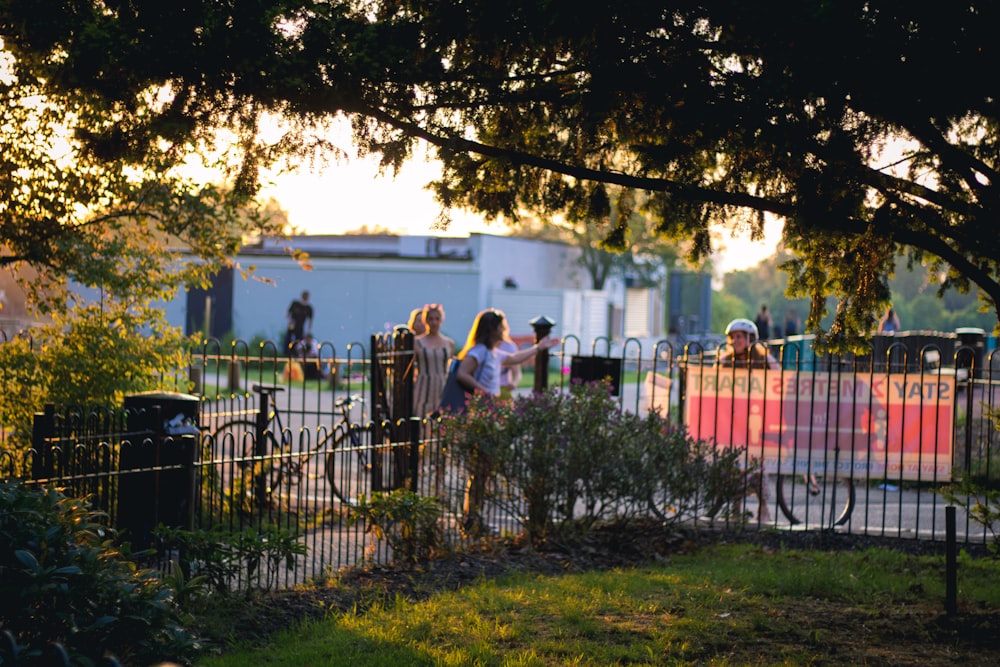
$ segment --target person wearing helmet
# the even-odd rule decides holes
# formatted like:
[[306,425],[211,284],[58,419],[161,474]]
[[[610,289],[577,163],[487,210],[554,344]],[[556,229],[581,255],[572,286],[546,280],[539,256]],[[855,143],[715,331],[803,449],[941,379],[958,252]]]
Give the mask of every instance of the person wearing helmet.
[[744,318],[738,318],[729,323],[725,331],[728,343],[725,350],[719,355],[718,361],[719,365],[740,368],[761,368],[780,369],[780,365],[763,344],[758,341],[758,331],[754,322]]
[[[758,334],[756,324],[749,319],[739,318],[729,323],[725,331],[728,342],[727,349],[720,354],[718,361],[719,365],[740,368],[766,368],[776,370],[780,369],[780,365],[763,344],[758,342]],[[807,484],[811,494],[816,495],[820,492],[817,480],[812,473],[803,475],[803,480]],[[763,506],[767,502],[763,495],[759,498]],[[761,514],[761,518],[766,517],[766,504]]]

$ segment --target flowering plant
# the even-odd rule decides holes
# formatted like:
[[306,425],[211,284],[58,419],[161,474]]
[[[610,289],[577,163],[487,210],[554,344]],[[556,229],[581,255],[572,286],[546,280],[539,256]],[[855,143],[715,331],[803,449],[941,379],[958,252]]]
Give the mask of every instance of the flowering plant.
[[672,424],[656,411],[641,416],[620,410],[607,382],[574,383],[567,394],[554,389],[504,400],[478,395],[471,399],[466,414],[446,416],[442,425],[445,444],[461,462],[468,477],[463,505],[467,528],[481,528],[486,506],[519,518],[534,542],[547,538],[555,530],[586,530],[597,522],[653,515],[665,521],[677,521],[694,516],[727,490],[718,490],[717,479],[732,479],[739,475],[739,450],[717,452],[710,444],[692,439],[685,429]]

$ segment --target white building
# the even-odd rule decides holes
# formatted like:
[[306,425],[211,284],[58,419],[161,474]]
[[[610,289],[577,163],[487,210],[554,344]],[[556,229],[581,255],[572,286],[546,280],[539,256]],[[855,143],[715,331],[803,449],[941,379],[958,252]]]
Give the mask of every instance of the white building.
[[505,311],[513,336],[531,336],[530,320],[542,314],[557,322],[554,335],[575,334],[585,346],[595,338],[654,337],[662,335],[663,289],[626,289],[620,280],[609,280],[602,292],[589,289],[587,274],[578,263],[579,250],[567,244],[474,233],[468,237],[369,235],[305,236],[293,237],[287,245],[309,253],[310,271],[300,266],[283,246],[273,242],[243,249],[239,258],[241,265],[255,267],[253,278],[246,280],[231,271],[219,275],[210,291],[190,290],[165,306],[169,321],[190,331],[203,331],[207,315],[209,336],[280,340],[286,325],[285,313],[289,304],[307,290],[315,313],[312,330],[318,340],[334,343],[337,355],[343,354],[348,344],[360,343],[367,349],[372,334],[387,331],[406,321],[411,310],[427,303],[442,303],[446,316],[443,332],[462,344],[478,311],[492,307]]

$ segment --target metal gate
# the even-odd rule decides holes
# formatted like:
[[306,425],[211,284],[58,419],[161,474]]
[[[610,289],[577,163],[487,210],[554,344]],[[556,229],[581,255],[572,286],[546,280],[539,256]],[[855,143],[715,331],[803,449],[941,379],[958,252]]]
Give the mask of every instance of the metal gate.
[[[404,487],[408,478],[415,482],[416,455],[415,448],[406,446],[419,440],[419,421],[413,419],[413,390],[415,373],[414,352],[414,334],[407,329],[401,329],[388,333],[371,335],[371,380],[370,384],[373,442],[382,443],[390,449],[388,463],[391,467],[390,485],[392,489]],[[373,491],[383,490],[382,457],[376,456],[373,462]]]

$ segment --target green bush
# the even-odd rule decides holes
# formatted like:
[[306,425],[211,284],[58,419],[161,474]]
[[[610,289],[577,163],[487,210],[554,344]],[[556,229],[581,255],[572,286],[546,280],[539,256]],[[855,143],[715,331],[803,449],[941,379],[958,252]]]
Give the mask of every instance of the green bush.
[[441,550],[443,541],[438,521],[444,511],[437,498],[422,497],[407,489],[397,489],[391,492],[373,492],[369,498],[362,494],[356,506],[350,507],[349,526],[363,521],[377,539],[385,539],[393,551],[397,562],[412,564],[428,560]]
[[186,351],[187,341],[179,330],[170,326],[161,310],[119,303],[109,299],[100,304],[86,304],[54,316],[52,322],[33,329],[30,339],[18,337],[0,346],[0,412],[7,435],[4,445],[16,452],[26,452],[31,446],[33,415],[49,402],[57,405],[120,406],[125,395],[141,391],[188,386],[184,371],[189,363]]
[[653,515],[670,522],[688,519],[738,492],[730,481],[742,479],[739,467],[742,449],[717,450],[708,443],[696,440],[655,412],[640,416],[620,410],[607,383],[573,384],[568,394],[552,390],[505,401],[482,395],[473,396],[465,413],[447,416],[443,421],[444,442],[463,465],[469,478],[464,506],[467,527],[478,524],[486,501],[520,518],[533,542],[548,538],[554,531],[585,530],[600,522]]
[[32,490],[19,483],[0,483],[0,626],[16,639],[21,659],[38,658],[53,641],[63,646],[73,664],[91,664],[108,651],[125,664],[148,664],[163,660],[186,662],[199,653],[200,643],[184,626],[183,617],[176,604],[173,591],[152,572],[138,569],[113,546],[113,534],[96,521],[97,516],[83,501],[69,498],[55,489]]

